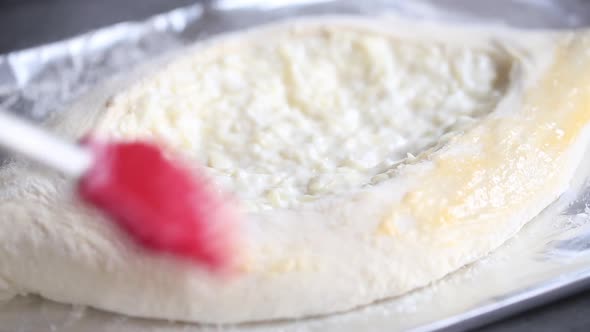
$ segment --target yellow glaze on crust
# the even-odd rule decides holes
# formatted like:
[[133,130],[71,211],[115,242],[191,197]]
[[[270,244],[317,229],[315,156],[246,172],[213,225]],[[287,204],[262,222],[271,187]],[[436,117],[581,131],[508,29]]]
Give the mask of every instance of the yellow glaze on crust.
[[542,191],[549,181],[559,181],[554,177],[563,164],[563,158],[571,144],[581,135],[581,131],[590,121],[590,58],[588,54],[590,47],[590,38],[586,35],[569,38],[558,50],[555,62],[541,80],[529,89],[524,97],[523,110],[507,116],[492,116],[482,121],[472,130],[464,135],[456,137],[448,143],[453,146],[474,145],[479,147],[479,152],[460,154],[443,149],[430,156],[435,166],[419,177],[420,188],[406,193],[401,202],[393,207],[392,212],[379,227],[380,232],[390,235],[398,234],[390,223],[397,218],[412,218],[421,231],[434,232],[441,226],[464,223],[477,223],[522,205],[533,192]]

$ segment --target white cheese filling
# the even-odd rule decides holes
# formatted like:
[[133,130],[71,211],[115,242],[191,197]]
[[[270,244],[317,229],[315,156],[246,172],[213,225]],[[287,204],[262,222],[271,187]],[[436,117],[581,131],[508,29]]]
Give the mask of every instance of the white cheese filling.
[[291,208],[324,195],[339,193],[387,179],[389,170],[409,155],[416,154],[433,145],[445,134],[471,124],[476,119],[492,110],[503,94],[507,60],[486,51],[440,45],[411,43],[368,31],[335,30],[318,33],[284,33],[272,40],[260,41],[207,57],[206,50],[165,73],[167,77],[148,81],[124,99],[115,100],[114,105],[128,110],[120,115],[111,131],[117,136],[125,138],[150,138],[161,141],[203,163],[217,182],[238,196],[250,211],[273,208]]

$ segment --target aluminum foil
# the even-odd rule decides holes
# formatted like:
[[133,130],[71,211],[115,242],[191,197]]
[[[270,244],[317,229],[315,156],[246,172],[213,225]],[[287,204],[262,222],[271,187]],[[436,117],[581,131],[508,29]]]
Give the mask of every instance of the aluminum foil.
[[[240,325],[201,325],[132,318],[83,307],[60,304],[34,297],[23,297],[0,303],[0,331],[233,331],[397,331],[401,330],[426,331],[472,327],[574,290],[590,282],[590,229],[589,214],[590,192],[582,186],[580,190],[572,190],[527,225],[518,235],[489,256],[454,273],[430,286],[401,297],[386,300],[345,313],[315,318]],[[590,6],[581,1],[519,0],[497,2],[448,0],[428,1],[399,1],[255,0],[221,0],[204,2],[156,16],[144,22],[118,24],[64,41],[0,56],[0,107],[39,121],[49,114],[67,108],[72,101],[102,80],[150,58],[212,35],[296,16],[331,14],[367,15],[371,16],[395,13],[422,20],[442,20],[472,24],[503,24],[533,29],[542,28],[558,29],[580,27],[590,23]]]

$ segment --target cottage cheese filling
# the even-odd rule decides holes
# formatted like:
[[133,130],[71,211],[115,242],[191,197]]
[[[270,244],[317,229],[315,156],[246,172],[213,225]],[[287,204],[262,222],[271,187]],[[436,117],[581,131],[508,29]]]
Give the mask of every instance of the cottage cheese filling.
[[327,30],[320,33],[281,33],[274,40],[258,41],[241,48],[230,48],[214,55],[206,50],[194,57],[165,71],[160,77],[141,84],[123,99],[114,100],[114,106],[125,109],[110,130],[114,135],[124,138],[142,137],[161,141],[204,164],[216,181],[238,195],[250,211],[275,208],[292,208],[322,196],[343,192],[387,179],[395,165],[433,145],[444,135],[467,126],[493,109],[504,92],[508,60],[486,51],[441,45],[418,44],[367,31]]

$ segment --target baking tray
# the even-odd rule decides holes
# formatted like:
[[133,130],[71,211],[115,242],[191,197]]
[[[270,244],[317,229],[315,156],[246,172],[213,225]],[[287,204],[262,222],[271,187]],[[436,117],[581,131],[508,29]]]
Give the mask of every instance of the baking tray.
[[[84,307],[60,304],[32,296],[22,297],[0,303],[0,331],[332,331],[426,331],[467,329],[570,293],[590,284],[590,230],[589,215],[590,191],[584,185],[565,194],[530,223],[516,236],[492,254],[426,287],[400,297],[385,300],[345,313],[314,318],[239,325],[202,325],[133,318]],[[310,0],[289,1],[277,0],[219,0],[200,3],[159,15],[142,22],[121,23],[67,40],[0,56],[0,107],[36,120],[66,108],[71,102],[101,81],[139,63],[206,37],[291,17],[329,14],[364,15],[403,15],[419,20],[442,20],[466,24],[504,24],[529,29],[548,28],[559,29],[586,26],[590,21],[590,6],[581,1],[507,1],[498,2],[448,0],[430,1],[332,1]]]

